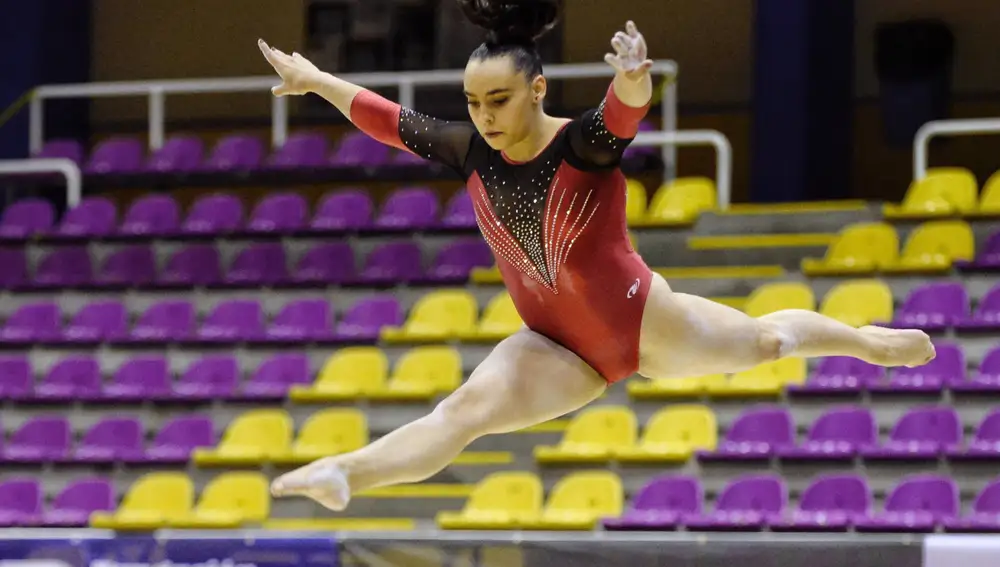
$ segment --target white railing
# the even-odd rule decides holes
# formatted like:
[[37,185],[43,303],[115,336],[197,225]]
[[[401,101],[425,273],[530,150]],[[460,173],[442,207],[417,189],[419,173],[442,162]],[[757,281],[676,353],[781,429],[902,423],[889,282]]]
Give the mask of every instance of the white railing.
[[669,132],[644,132],[637,135],[632,145],[641,146],[661,145],[666,146],[697,146],[712,145],[716,151],[716,185],[718,209],[723,210],[728,209],[731,198],[732,168],[732,149],[731,144],[727,137],[719,131],[711,130],[685,130]]
[[49,173],[59,173],[66,179],[67,191],[67,207],[74,207],[80,202],[82,194],[82,176],[80,168],[70,159],[62,158],[45,158],[41,159],[13,160],[0,160],[0,178],[5,174],[26,174]]
[[928,167],[928,161],[929,143],[932,138],[940,136],[978,135],[985,134],[1000,134],[1000,118],[979,118],[977,119],[962,119],[933,121],[925,123],[918,131],[914,138],[913,151],[913,180],[925,179]]

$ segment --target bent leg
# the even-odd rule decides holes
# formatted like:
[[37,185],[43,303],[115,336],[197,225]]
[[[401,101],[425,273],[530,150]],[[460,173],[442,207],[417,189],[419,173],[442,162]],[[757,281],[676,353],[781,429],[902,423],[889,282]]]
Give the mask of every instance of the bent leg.
[[427,415],[399,428],[354,452],[322,459],[279,477],[271,486],[274,496],[304,495],[333,510],[342,510],[347,504],[351,494],[377,487],[423,480],[445,468],[474,440],[484,435],[516,431],[560,416],[586,405],[604,392],[607,384],[600,375],[573,353],[541,335],[525,329],[501,342],[479,366],[468,380]]
[[658,275],[653,281],[643,317],[640,345],[640,375],[658,378],[698,376],[709,374],[740,372],[764,362],[790,356],[801,357],[850,356],[883,366],[918,366],[934,358],[934,349],[928,336],[919,330],[897,330],[874,327],[854,328],[818,313],[802,310],[783,310],[754,319],[740,311],[698,296],[672,292]]

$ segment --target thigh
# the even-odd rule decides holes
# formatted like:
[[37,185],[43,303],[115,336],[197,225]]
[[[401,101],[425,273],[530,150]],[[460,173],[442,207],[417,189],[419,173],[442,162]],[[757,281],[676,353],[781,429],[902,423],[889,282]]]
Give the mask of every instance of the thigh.
[[660,276],[655,276],[644,311],[640,339],[640,374],[650,378],[686,377],[722,373],[736,372],[753,367],[760,362],[759,334],[760,328],[759,321],[734,308],[698,296],[671,291]]
[[519,430],[558,417],[582,407],[602,395],[606,388],[606,381],[577,355],[544,336],[527,329],[522,329],[499,343],[491,353],[476,369],[465,383],[441,404],[449,404],[466,419],[478,421],[476,428],[486,434],[504,433]]

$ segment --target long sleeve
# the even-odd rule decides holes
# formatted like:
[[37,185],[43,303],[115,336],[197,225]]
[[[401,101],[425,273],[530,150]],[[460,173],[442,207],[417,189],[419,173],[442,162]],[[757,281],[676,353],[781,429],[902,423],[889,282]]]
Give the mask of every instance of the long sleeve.
[[369,90],[363,90],[356,95],[351,104],[351,121],[363,132],[383,143],[445,165],[459,171],[463,169],[472,139],[476,132],[475,128],[471,123],[446,121],[433,118],[404,107]]
[[577,158],[589,166],[601,168],[617,166],[625,150],[638,132],[640,123],[649,110],[649,104],[643,107],[630,107],[616,97],[612,83],[599,107],[589,110],[572,122],[568,131],[570,147]]

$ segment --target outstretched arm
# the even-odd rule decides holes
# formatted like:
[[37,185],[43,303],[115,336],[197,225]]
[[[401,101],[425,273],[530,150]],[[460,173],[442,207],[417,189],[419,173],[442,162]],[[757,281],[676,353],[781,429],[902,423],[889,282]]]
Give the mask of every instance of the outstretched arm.
[[570,139],[575,155],[592,166],[605,167],[616,166],[628,145],[638,132],[640,122],[647,114],[652,96],[652,80],[649,72],[653,62],[647,58],[647,47],[644,39],[633,22],[628,21],[625,32],[618,31],[610,42],[616,53],[607,53],[604,60],[616,70],[616,74],[600,106],[587,112],[573,123]]
[[314,92],[337,108],[348,120],[365,133],[383,143],[447,165],[455,169],[462,170],[475,129],[471,124],[442,121],[417,113],[364,88],[321,71],[313,64],[298,53],[288,55],[260,40],[258,44],[264,56],[282,79],[282,83],[271,90],[274,96],[300,95]]

